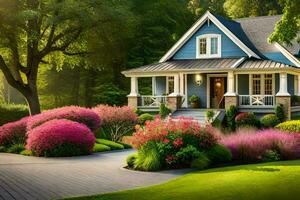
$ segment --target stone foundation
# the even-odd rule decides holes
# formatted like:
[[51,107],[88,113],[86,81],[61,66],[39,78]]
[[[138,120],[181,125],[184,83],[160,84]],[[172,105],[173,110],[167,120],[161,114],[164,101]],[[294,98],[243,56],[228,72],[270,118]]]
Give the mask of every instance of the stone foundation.
[[137,96],[128,96],[128,106],[129,106],[133,108],[137,108],[138,106],[139,97]]
[[238,105],[238,96],[225,96],[225,109],[228,109],[231,105],[232,107],[232,105],[237,107]]
[[172,110],[172,112],[180,108],[182,103],[182,97],[180,96],[168,96],[167,99],[167,107]]
[[291,97],[289,96],[276,96],[276,105],[282,104],[283,106],[284,112],[288,121],[289,120],[291,119]]

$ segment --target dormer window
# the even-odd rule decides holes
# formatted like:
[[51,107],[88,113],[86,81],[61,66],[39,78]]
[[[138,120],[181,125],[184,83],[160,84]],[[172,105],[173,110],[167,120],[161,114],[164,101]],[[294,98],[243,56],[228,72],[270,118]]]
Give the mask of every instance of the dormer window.
[[197,44],[196,45],[196,57],[199,58],[216,58],[221,57],[221,35],[217,34],[206,34],[204,35],[198,36],[196,39]]

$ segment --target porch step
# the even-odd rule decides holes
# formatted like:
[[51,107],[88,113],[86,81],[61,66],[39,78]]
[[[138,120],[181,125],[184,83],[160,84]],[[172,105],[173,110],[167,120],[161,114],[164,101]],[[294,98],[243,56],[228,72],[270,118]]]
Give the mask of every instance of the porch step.
[[[205,109],[180,109],[182,110],[178,110],[171,114],[173,118],[180,117],[190,117],[200,122],[201,123],[205,123],[206,121],[205,114],[207,110]],[[214,116],[217,118],[219,118],[219,116],[222,112],[223,113],[222,111],[218,112],[220,111],[217,112],[218,116]],[[221,117],[222,119],[222,116]]]

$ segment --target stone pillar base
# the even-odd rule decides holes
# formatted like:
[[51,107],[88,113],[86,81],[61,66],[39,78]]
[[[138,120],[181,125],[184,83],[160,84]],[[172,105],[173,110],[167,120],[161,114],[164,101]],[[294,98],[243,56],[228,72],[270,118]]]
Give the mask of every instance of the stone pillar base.
[[284,112],[288,121],[289,120],[291,119],[291,97],[289,96],[276,96],[276,105],[280,105],[279,104],[283,105]]
[[238,96],[234,95],[236,96],[225,96],[225,107],[226,111],[231,105],[232,107],[232,105],[237,107],[238,105]]
[[167,98],[167,102],[166,104],[168,108],[172,110],[172,112],[173,112],[180,108],[182,103],[182,97],[180,96],[168,96]]
[[128,106],[132,107],[133,108],[137,108],[138,106],[139,96],[128,96]]

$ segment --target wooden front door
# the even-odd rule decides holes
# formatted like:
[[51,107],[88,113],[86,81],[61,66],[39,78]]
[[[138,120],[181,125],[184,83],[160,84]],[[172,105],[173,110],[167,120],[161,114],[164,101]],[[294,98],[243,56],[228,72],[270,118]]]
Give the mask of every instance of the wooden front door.
[[210,107],[215,109],[219,109],[224,108],[225,101],[224,100],[225,89],[227,84],[226,77],[211,77],[210,80]]

